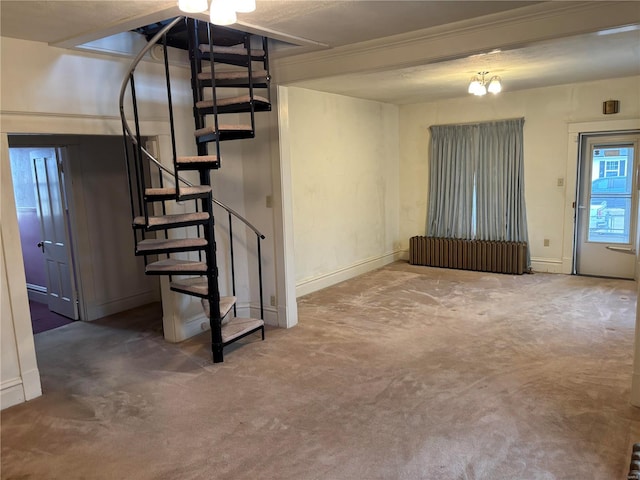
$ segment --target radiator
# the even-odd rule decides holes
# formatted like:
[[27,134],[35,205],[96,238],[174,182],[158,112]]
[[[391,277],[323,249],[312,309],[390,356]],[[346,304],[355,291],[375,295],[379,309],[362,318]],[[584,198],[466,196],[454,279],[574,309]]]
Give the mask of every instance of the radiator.
[[527,270],[527,244],[523,242],[511,242],[472,240],[426,237],[421,236],[415,236],[410,239],[410,264],[419,265],[479,271],[512,274],[524,274]]

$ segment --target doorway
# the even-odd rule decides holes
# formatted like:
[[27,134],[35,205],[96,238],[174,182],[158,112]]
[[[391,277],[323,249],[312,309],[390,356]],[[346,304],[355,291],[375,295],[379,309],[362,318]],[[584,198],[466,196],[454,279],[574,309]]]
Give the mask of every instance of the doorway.
[[598,134],[580,135],[579,178],[576,236],[575,269],[577,274],[630,279],[634,279],[636,274],[636,263],[638,216],[638,186],[637,182],[638,162],[638,146],[640,142],[640,134],[636,132],[623,134]]
[[[78,316],[80,320],[90,321],[160,300],[159,278],[145,275],[144,259],[134,255],[126,163],[122,157],[122,138],[118,136],[96,135],[10,135],[8,151],[23,150],[27,152],[23,159],[31,169],[27,178],[31,192],[32,212],[37,210],[38,195],[36,184],[46,183],[57,176],[61,184],[60,198],[67,221],[68,245],[74,260],[69,264],[68,273],[76,276],[70,283],[77,293]],[[37,255],[42,265],[44,253],[38,245],[42,237],[39,229],[36,237],[23,246],[23,251],[31,255]],[[62,160],[62,165],[44,159],[52,157],[51,150]],[[46,273],[39,278],[45,278],[45,291],[48,287],[49,279]],[[50,200],[57,195],[54,190],[49,193]],[[25,274],[29,279],[29,272],[25,263]],[[33,288],[29,288],[29,297],[33,296]],[[66,273],[65,268],[61,266],[59,271]],[[45,253],[49,247],[44,244]]]
[[79,318],[76,282],[71,247],[71,232],[69,228],[69,211],[62,165],[63,148],[25,148],[10,148],[9,153],[21,244],[33,331],[38,333],[65,325]]

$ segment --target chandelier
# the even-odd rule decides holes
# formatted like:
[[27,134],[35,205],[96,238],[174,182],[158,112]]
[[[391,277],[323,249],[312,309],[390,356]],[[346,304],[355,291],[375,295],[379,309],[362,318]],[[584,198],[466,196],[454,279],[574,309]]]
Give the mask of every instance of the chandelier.
[[[256,9],[256,0],[211,0],[210,11],[210,22],[217,25],[230,25],[237,22],[237,18],[236,13],[249,13]],[[208,0],[178,0],[178,5],[180,10],[186,13],[201,13],[206,11],[209,7]]]
[[502,89],[500,76],[492,76],[488,82],[485,78],[490,72],[482,71],[472,77],[468,89],[468,93],[478,96],[482,96],[489,92],[495,94],[499,93]]

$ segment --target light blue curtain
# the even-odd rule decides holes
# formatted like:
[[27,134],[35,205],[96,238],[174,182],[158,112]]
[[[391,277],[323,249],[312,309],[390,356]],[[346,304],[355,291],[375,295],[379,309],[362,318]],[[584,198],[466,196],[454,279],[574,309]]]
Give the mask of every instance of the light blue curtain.
[[430,126],[431,136],[430,181],[427,235],[436,237],[528,242],[528,237],[524,191],[523,131],[524,119],[517,119],[474,124]]
[[524,191],[523,127],[524,119],[516,119],[479,124],[478,147],[478,163],[476,171],[476,238],[483,240],[496,240],[528,242],[528,237]]
[[427,236],[453,238],[472,238],[475,157],[477,130],[474,126],[431,126],[430,182],[427,232]]

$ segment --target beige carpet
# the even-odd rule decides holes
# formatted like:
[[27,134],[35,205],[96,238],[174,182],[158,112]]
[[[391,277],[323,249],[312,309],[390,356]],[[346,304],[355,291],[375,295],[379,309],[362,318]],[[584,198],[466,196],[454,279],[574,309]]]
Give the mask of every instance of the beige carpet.
[[180,345],[165,344],[160,335],[160,315],[155,305],[92,323],[79,322],[35,336],[45,396],[1,412],[2,479],[440,479],[447,480],[556,479],[605,480],[626,478],[632,442],[640,440],[640,410],[629,405],[635,307],[634,282],[542,274],[513,276],[435,269],[398,263],[298,300],[301,324],[291,330],[269,329],[265,343],[253,338],[227,352],[224,365],[211,365],[207,333]]

